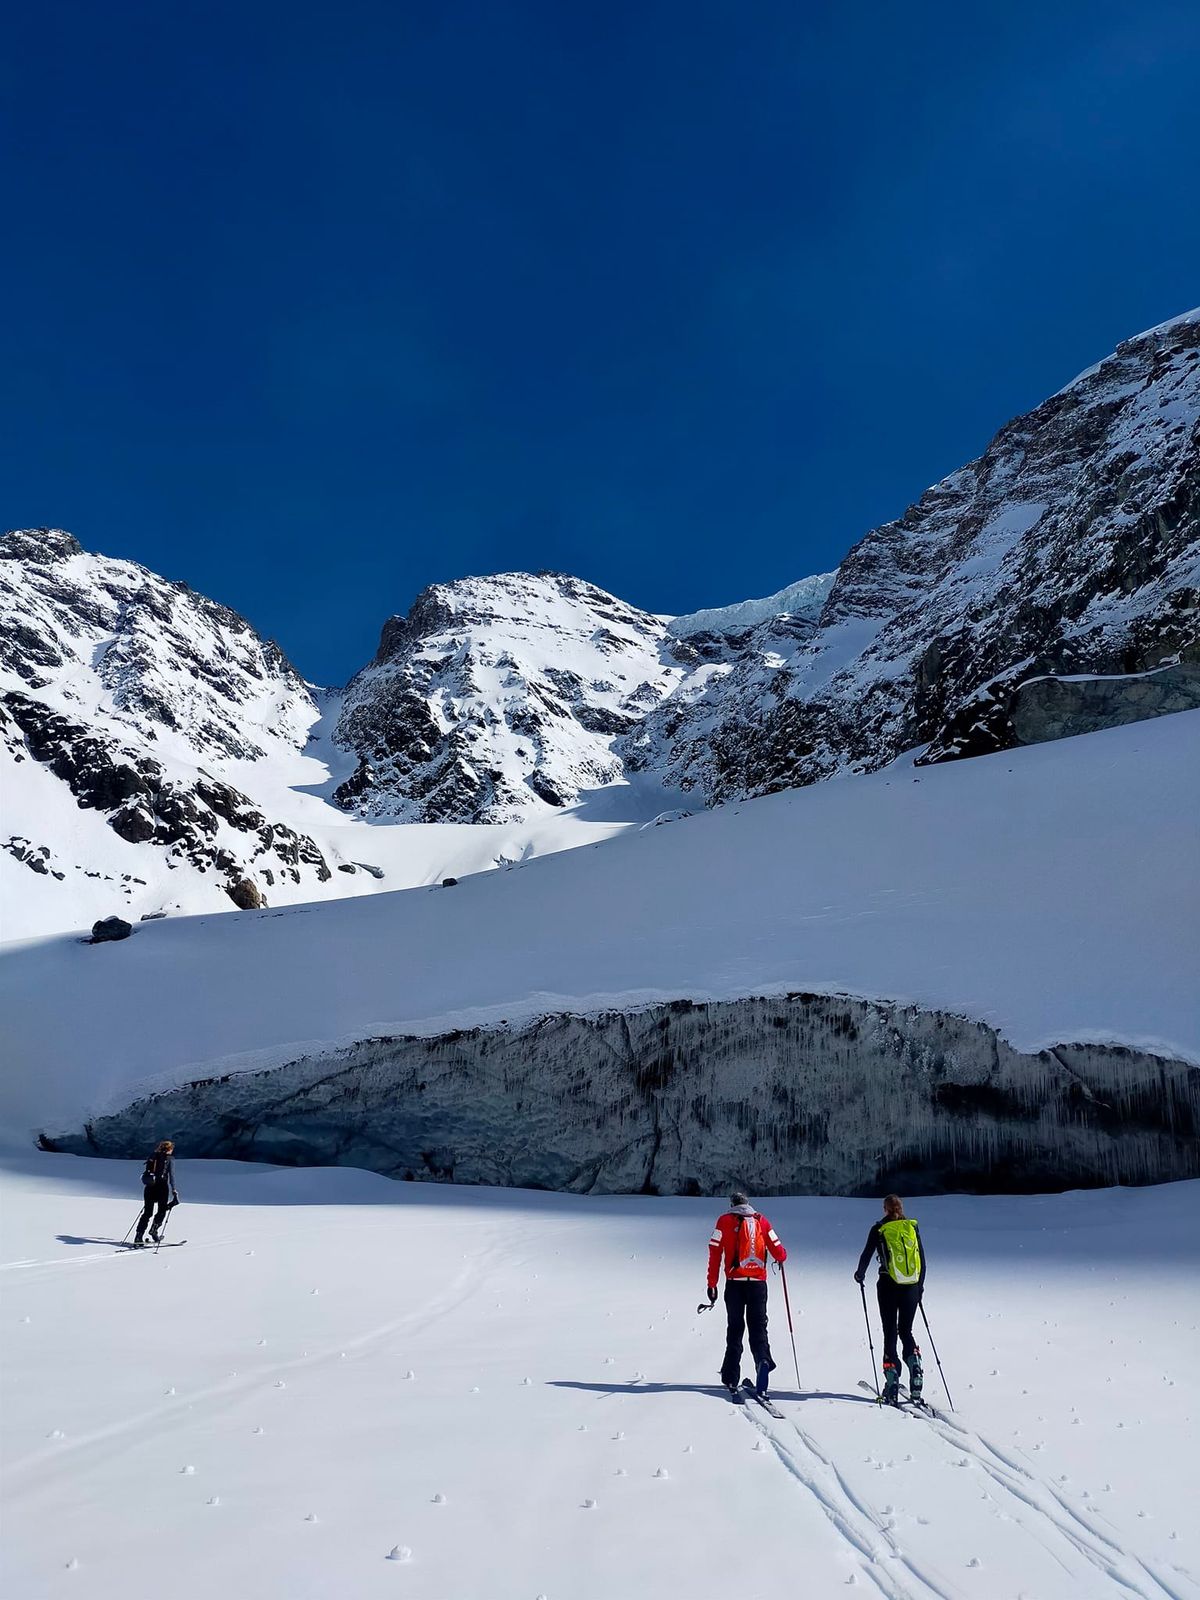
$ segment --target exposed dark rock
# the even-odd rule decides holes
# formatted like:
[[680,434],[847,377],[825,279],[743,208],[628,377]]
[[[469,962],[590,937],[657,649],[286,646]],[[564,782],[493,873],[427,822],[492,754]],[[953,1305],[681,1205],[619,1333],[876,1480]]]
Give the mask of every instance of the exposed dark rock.
[[91,932],[91,943],[111,942],[122,940],[130,936],[133,930],[131,924],[116,916],[111,916],[94,922]]
[[[244,867],[264,856],[274,860],[278,870],[299,884],[302,867],[311,869],[318,882],[327,881],[332,874],[317,844],[283,824],[270,823],[245,795],[228,785],[203,775],[187,787],[169,777],[161,763],[131,746],[125,748],[56,712],[30,696],[12,690],[0,697],[0,737],[49,768],[66,783],[81,807],[106,812],[112,830],[131,844],[151,843],[174,851],[200,869],[245,876]],[[244,862],[214,842],[222,821],[248,838]]]
[[237,907],[242,910],[260,909],[266,906],[266,902],[256,883],[250,878],[244,878],[226,888],[226,892]]
[[[616,746],[630,768],[657,772],[713,802],[818,781],[839,772],[874,770],[922,745],[929,762],[987,753],[1019,742],[1011,711],[1022,684],[1039,677],[1127,675],[1200,656],[1200,596],[1195,575],[1200,546],[1200,318],[1192,316],[1140,335],[1038,408],[1003,427],[980,458],[927,491],[902,517],[870,532],[843,560],[814,629],[796,631],[794,618],[772,618],[746,637],[719,676],[701,676],[694,694],[688,680]],[[717,660],[729,643],[692,635],[685,642]],[[1127,709],[1150,708],[1155,695],[1124,697]]]

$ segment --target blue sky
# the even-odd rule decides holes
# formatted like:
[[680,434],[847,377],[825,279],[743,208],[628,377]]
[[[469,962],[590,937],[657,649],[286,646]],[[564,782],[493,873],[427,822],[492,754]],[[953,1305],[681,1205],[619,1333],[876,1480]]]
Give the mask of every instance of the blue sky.
[[1168,0],[991,5],[699,0],[286,4],[42,2],[8,9],[1,72],[0,522],[67,526],[90,548],[140,561],[239,608],[317,681],[342,681],[373,652],[381,622],[428,582],[516,567],[569,569],[655,611],[680,611],[763,593],[836,562],[854,541],[980,450],[992,433],[1132,333],[1200,302],[1200,6]]

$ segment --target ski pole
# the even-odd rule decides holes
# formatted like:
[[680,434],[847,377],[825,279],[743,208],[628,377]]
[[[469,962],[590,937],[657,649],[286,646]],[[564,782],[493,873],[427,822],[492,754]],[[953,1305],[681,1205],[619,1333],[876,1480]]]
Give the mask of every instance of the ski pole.
[[793,1324],[787,1286],[785,1266],[780,1262],[780,1271],[783,1287],[787,1317],[793,1352],[797,1384],[797,1388],[801,1388]]
[[157,1254],[170,1219],[171,1214],[174,1208],[174,1203],[167,1207],[166,1212],[155,1243],[155,1253]]
[[922,1299],[920,1303],[922,1316],[941,1379],[951,1410],[955,1410],[945,1378],[944,1373],[929,1326]]
[[130,1235],[133,1231],[141,1217],[141,1210],[135,1217],[121,1243],[124,1244],[128,1241]]
[[870,1349],[877,1401],[881,1394],[873,1344],[869,1314],[867,1308],[864,1284],[860,1283],[860,1290]]

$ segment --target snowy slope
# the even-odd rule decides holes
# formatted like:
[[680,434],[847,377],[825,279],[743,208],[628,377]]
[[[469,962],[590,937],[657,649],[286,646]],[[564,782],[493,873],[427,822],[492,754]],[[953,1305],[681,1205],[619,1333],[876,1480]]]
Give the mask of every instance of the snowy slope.
[[358,770],[337,792],[337,799],[365,815],[424,821],[509,821],[574,804],[590,792],[624,779],[623,767],[612,749],[614,737],[637,725],[683,676],[663,623],[590,584],[563,574],[507,573],[433,586],[420,595],[407,616],[386,623],[377,657],[350,683],[334,734],[335,743],[359,756]]
[[[0,1004],[15,1070],[0,1083],[0,1123],[23,1137],[31,1127],[75,1128],[86,1111],[126,1103],[136,1089],[288,1060],[296,1051],[403,1032],[425,1034],[688,997],[718,999],[799,991],[880,996],[978,1017],[1024,1050],[1055,1042],[1119,1041],[1200,1064],[1200,1013],[1194,983],[1200,897],[1200,840],[1194,798],[1200,787],[1200,713],[1190,713],[916,773],[907,765],[715,811],[444,888],[374,896],[366,901],[148,924],[123,944],[92,948],[66,938],[7,948],[0,956]],[[70,992],[69,1009],[48,1002]]]
[[[908,1600],[1196,1600],[1200,1565],[1190,1454],[1200,1407],[1197,1185],[1050,1197],[924,1200],[917,1211],[929,1256],[928,1313],[957,1411],[932,1421],[879,1410],[858,1385],[872,1376],[859,1297],[850,1275],[876,1207],[868,1201],[763,1201],[785,1242],[802,1387],[797,1393],[778,1278],[770,1286],[780,1421],[732,1406],[713,1389],[722,1346],[721,1312],[697,1317],[714,1203],[426,1189],[357,1173],[182,1164],[183,1204],[168,1229],[188,1245],[153,1256],[113,1252],[135,1212],[137,1166],[32,1156],[0,1176],[5,1530],[0,1586],[14,1600],[122,1600],[147,1585],[183,1600],[241,1599],[572,1600],[873,1595]],[[925,1336],[929,1395],[945,1405]]]

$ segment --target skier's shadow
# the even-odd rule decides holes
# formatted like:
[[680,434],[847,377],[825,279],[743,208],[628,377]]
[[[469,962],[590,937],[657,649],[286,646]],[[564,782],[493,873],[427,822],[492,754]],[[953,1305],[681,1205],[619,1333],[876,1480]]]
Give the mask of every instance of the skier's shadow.
[[[729,1404],[725,1389],[709,1384],[695,1384],[640,1381],[621,1384],[567,1380],[549,1380],[547,1385],[594,1393],[601,1397],[679,1393],[707,1396]],[[801,1402],[815,1400],[833,1400],[877,1406],[874,1396],[817,1390],[799,1392],[771,1389],[772,1401]]]
[[77,1236],[65,1234],[60,1234],[56,1236],[58,1242],[68,1245],[78,1246],[85,1245],[109,1245],[116,1246],[121,1244],[125,1241],[108,1238]]

